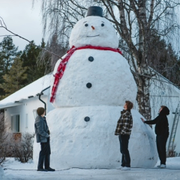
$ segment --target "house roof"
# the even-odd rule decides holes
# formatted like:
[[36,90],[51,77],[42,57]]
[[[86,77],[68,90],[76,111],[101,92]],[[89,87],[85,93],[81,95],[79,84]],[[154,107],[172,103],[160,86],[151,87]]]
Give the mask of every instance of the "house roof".
[[[37,96],[37,94],[41,93],[41,91],[49,87],[51,83],[51,80],[52,74],[49,74],[42,77],[30,84],[17,91],[4,99],[0,101],[0,109],[3,109],[8,107],[17,106],[22,104],[23,100],[28,100],[26,99],[31,98]],[[44,94],[48,95],[47,92],[44,92]]]

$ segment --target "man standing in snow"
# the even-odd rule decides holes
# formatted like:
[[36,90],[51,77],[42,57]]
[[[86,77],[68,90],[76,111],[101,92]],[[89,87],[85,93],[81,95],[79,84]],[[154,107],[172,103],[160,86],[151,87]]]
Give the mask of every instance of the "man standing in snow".
[[[55,169],[52,169],[50,166],[50,156],[51,152],[50,147],[50,134],[49,130],[45,117],[45,109],[43,107],[39,107],[37,110],[37,112],[38,116],[36,117],[35,124],[35,131],[37,143],[39,143],[40,141],[41,146],[41,150],[39,154],[39,158],[37,171],[55,171]],[[44,162],[45,169],[43,169],[43,164]]]
[[133,103],[129,101],[125,101],[124,109],[125,110],[121,111],[121,115],[117,123],[117,126],[114,134],[119,136],[120,147],[120,151],[122,155],[122,159],[121,164],[122,170],[130,170],[130,163],[131,161],[129,152],[128,147],[129,140],[131,132],[132,127],[133,125],[133,121],[131,113],[131,109],[133,108]]

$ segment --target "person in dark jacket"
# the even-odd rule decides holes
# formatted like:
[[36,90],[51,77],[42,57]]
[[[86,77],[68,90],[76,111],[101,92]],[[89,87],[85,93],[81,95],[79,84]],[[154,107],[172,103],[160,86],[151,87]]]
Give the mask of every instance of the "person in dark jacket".
[[131,113],[131,109],[133,108],[133,103],[129,101],[125,101],[124,109],[121,111],[121,115],[117,123],[117,126],[115,131],[115,135],[118,135],[120,144],[120,151],[122,155],[121,168],[123,170],[129,170],[130,168],[130,163],[131,161],[129,152],[128,148],[129,140],[131,132],[132,127],[133,125],[133,121]]
[[[41,149],[39,154],[39,158],[37,171],[55,171],[55,169],[52,169],[50,166],[50,156],[51,152],[50,147],[50,134],[48,126],[46,121],[45,114],[45,109],[43,107],[39,107],[37,110],[37,112],[38,116],[36,117],[35,124],[35,131],[37,143],[40,143],[41,145]],[[43,168],[43,163],[44,165],[45,168]]]
[[167,115],[169,115],[169,109],[165,106],[161,106],[160,111],[159,109],[159,114],[154,120],[146,121],[145,122],[143,118],[141,118],[144,123],[149,124],[156,124],[155,128],[156,138],[157,149],[160,161],[160,165],[157,167],[162,168],[166,168],[166,144],[169,134],[169,126],[168,122]]

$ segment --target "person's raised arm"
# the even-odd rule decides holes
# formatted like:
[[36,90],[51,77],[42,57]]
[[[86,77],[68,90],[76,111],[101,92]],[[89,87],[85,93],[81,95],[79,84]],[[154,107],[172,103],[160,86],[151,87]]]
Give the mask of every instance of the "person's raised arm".
[[158,117],[157,117],[153,120],[145,121],[141,116],[141,119],[144,123],[149,124],[156,124],[158,119]]

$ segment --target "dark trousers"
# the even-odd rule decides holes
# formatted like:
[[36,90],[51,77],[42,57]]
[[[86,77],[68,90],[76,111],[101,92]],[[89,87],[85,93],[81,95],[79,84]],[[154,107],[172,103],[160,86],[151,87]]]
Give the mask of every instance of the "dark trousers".
[[120,151],[122,155],[122,159],[121,166],[130,167],[130,163],[131,161],[129,152],[128,147],[130,135],[119,135],[120,149]]
[[160,161],[160,164],[166,164],[166,144],[168,137],[168,135],[157,135],[156,138],[157,149]]
[[39,154],[38,169],[43,169],[43,164],[46,170],[47,169],[50,167],[50,152],[51,154],[50,150],[50,146],[49,137],[48,140],[46,143],[41,143],[41,149]]

